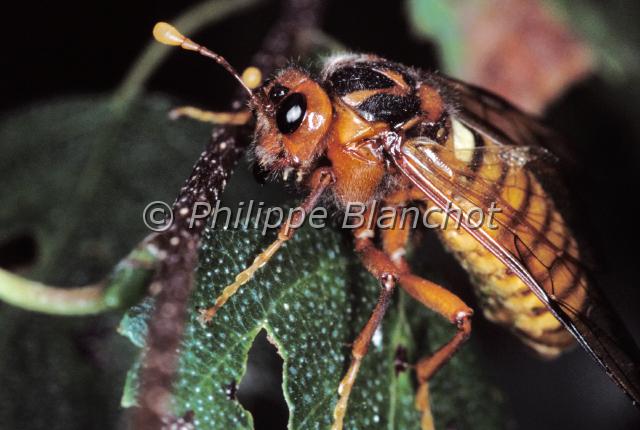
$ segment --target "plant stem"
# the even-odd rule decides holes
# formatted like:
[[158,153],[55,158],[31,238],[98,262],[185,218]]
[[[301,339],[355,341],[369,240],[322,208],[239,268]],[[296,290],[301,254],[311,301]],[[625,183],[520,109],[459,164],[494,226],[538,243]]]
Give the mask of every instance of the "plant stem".
[[109,278],[101,283],[82,287],[70,288],[64,288],[49,286],[0,269],[0,300],[20,308],[32,311],[55,315],[77,316],[95,314],[111,310],[126,308],[137,301],[143,294],[154,271],[155,263],[155,258],[147,247],[143,245],[134,249],[129,255],[118,264]]
[[29,280],[4,270],[0,269],[0,298],[7,303],[28,310],[59,315],[83,315],[99,313],[105,310],[104,293],[102,286],[95,285],[78,288],[59,288],[47,286],[38,282]]
[[[135,413],[132,427],[141,430],[162,428],[165,417],[172,415],[171,399],[180,357],[178,353],[189,310],[187,305],[194,283],[193,273],[197,260],[197,248],[203,228],[189,228],[187,221],[195,202],[204,200],[214,205],[225,188],[230,174],[248,144],[247,131],[227,125],[215,129],[209,142],[179,194],[173,209],[176,216],[171,228],[159,235],[154,243],[160,252],[166,252],[166,257],[162,262],[155,280],[159,286],[154,309],[148,324],[146,350],[141,368],[140,378],[139,407]],[[300,30],[317,27],[323,4],[320,0],[286,0],[283,5],[283,13],[264,39],[260,52],[253,57],[252,64],[268,75],[286,64],[287,59],[294,53],[296,38]],[[242,102],[246,95],[239,92],[235,100]],[[179,238],[179,246],[172,245],[171,237]]]
[[[175,49],[156,42],[150,41],[142,54],[130,69],[125,78],[116,90],[112,100],[115,108],[121,108],[126,106],[141,93],[147,80],[171,51]],[[263,0],[209,0],[192,7],[175,19],[172,24],[184,34],[190,36],[205,26],[210,25],[227,17],[232,14],[248,8]]]
[[[123,307],[131,301],[150,279],[150,270],[135,266],[142,261],[148,263],[154,259],[142,254],[149,250],[138,247],[114,269],[112,277],[99,284],[74,288],[61,288],[46,285],[0,269],[0,299],[20,308],[49,314],[64,315],[81,315],[94,314]],[[125,78],[115,91],[111,99],[113,109],[121,117],[125,117],[125,112],[130,105],[141,93],[147,80],[170,52],[170,48],[155,42],[149,42],[146,48],[130,69]],[[207,0],[189,9],[174,20],[174,24],[186,35],[193,34],[205,26],[221,20],[232,14],[243,10],[258,3],[263,0]],[[91,168],[93,183],[83,185],[83,190],[93,189],[100,170],[99,166],[103,158],[98,150],[93,161],[88,163]]]

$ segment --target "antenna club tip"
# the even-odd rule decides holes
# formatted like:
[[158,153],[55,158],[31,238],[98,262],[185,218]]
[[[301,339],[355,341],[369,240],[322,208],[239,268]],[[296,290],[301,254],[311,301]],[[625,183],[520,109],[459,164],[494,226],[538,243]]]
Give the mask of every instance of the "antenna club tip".
[[254,89],[261,85],[262,79],[262,72],[257,68],[252,66],[245,69],[242,74],[241,78],[243,82],[249,89]]
[[154,25],[153,31],[153,35],[155,39],[159,42],[167,45],[176,46],[180,46],[186,39],[176,28],[169,24],[165,22],[159,22]]

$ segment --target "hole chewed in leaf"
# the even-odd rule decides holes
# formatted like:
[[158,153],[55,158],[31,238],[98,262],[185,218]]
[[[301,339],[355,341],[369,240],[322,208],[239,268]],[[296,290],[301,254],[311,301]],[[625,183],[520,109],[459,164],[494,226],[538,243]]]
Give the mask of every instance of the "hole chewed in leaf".
[[282,389],[282,371],[283,361],[273,343],[268,340],[266,331],[262,330],[256,337],[249,352],[246,372],[239,384],[237,391],[237,399],[245,409],[252,413],[255,430],[280,429],[287,429],[288,411]]
[[[175,412],[178,417],[188,410],[194,410],[194,426],[200,430],[225,430],[229,428],[246,430],[328,428],[331,424],[331,413],[337,399],[337,389],[350,353],[348,345],[369,317],[378,297],[379,284],[351,255],[340,235],[335,229],[313,229],[306,225],[267,264],[222,307],[209,324],[203,327],[194,312],[189,317],[182,346],[179,373],[174,386]],[[395,373],[396,348],[401,345],[407,349],[410,363],[417,355],[411,333],[420,328],[442,326],[444,336],[451,325],[438,319],[426,320],[428,312],[399,293],[381,327],[379,339],[373,343],[363,362],[350,401],[344,428],[376,429],[380,428],[419,429],[419,416],[415,410],[412,372]],[[248,263],[275,238],[273,230],[262,236],[260,228],[207,229],[204,233],[200,249],[197,285],[192,298],[191,309],[208,306]],[[454,422],[461,428],[470,420],[486,423],[472,428],[502,428],[500,413],[490,413],[500,403],[486,393],[488,386],[476,372],[455,360],[433,389],[436,422]],[[145,321],[149,316],[149,307],[137,306],[130,310],[120,326],[120,331],[139,345],[143,344]],[[122,403],[129,406],[137,394],[136,381],[139,368],[133,366]],[[462,411],[481,410],[486,418],[482,419]],[[236,400],[230,398],[234,385],[238,385]],[[439,345],[444,341],[439,337],[432,344]],[[477,382],[469,389],[469,379]]]

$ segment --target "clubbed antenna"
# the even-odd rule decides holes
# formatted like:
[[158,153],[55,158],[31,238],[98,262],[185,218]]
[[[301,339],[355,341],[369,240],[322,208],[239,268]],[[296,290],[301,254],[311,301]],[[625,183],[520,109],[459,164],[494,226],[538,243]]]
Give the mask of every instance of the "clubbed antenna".
[[154,26],[153,35],[156,40],[161,43],[172,46],[178,46],[185,50],[194,51],[204,56],[211,58],[226,69],[230,74],[236,78],[247,92],[250,98],[255,101],[255,97],[252,90],[260,85],[262,79],[260,70],[255,67],[248,67],[241,76],[227,61],[224,57],[194,42],[180,33],[175,27],[165,22],[159,22]]

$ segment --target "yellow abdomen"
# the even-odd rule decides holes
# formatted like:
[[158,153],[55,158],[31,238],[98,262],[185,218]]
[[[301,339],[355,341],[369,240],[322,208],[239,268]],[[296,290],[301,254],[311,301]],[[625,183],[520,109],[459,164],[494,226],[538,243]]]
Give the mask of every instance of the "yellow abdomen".
[[573,344],[573,338],[570,334],[528,287],[501,262],[467,233],[461,230],[451,228],[441,232],[440,237],[448,249],[452,251],[465,270],[469,273],[479,299],[484,315],[490,320],[513,330],[518,337],[542,356],[553,358]]
[[[524,342],[544,357],[555,357],[573,344],[573,337],[553,315],[523,281],[465,231],[452,223],[445,229],[440,231],[440,238],[469,274],[478,296],[484,313],[487,318],[509,328]],[[566,250],[578,259],[578,252],[575,240],[563,220],[533,174],[523,169],[510,169],[501,189],[497,192],[498,200],[517,210],[520,217],[531,225],[537,228],[546,241],[558,249]],[[554,295],[567,298],[575,308],[581,309],[585,298],[584,290],[575,287],[581,279],[559,274],[554,280]],[[530,250],[544,261],[548,261],[554,258],[548,246],[539,245]],[[532,232],[518,231],[519,236],[530,243],[541,243]],[[499,238],[501,227],[495,230],[487,230],[492,236]],[[468,206],[468,202],[456,201],[462,207]],[[547,289],[547,282],[542,282],[543,288]],[[504,218],[502,223],[510,221]]]

